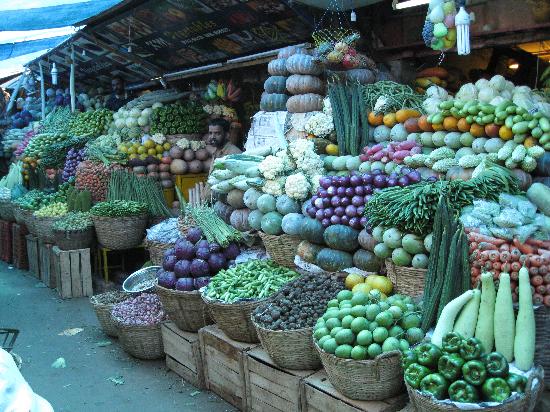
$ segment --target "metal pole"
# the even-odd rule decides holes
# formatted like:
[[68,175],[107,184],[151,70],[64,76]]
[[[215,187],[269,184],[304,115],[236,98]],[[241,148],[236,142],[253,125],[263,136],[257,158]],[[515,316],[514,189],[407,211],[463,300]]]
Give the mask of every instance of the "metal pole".
[[45,118],[45,86],[43,70],[42,61],[40,61],[39,64],[39,69],[41,85],[40,89],[41,101],[41,119],[44,120]]
[[74,46],[72,46],[71,51],[71,55],[70,76],[70,94],[71,106],[71,110],[73,113],[76,109],[75,83],[75,61]]
[[19,91],[22,84],[26,77],[26,73],[22,73],[20,77],[14,90],[10,97],[10,98],[7,109],[6,110],[6,114],[9,114],[16,100],[16,97]]

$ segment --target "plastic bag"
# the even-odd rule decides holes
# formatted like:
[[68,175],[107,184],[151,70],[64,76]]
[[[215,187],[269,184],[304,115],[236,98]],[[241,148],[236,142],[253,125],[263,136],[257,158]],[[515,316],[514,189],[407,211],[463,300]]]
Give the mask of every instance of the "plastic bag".
[[550,217],[544,215],[540,213],[537,213],[533,221],[533,224],[537,225],[541,230],[548,232],[550,232]]
[[500,205],[497,203],[484,200],[475,200],[474,199],[473,204],[476,209],[480,209],[484,211],[486,213],[492,216],[497,216],[500,212]]
[[517,209],[522,215],[530,220],[534,219],[537,211],[537,207],[532,203],[529,201],[520,200],[517,205]]
[[504,208],[499,215],[493,218],[493,222],[498,226],[505,228],[513,228],[522,225],[524,222],[524,220],[520,213],[516,210],[511,208]]
[[538,228],[536,225],[532,224],[527,224],[529,225],[523,225],[518,227],[514,229],[512,229],[512,231],[517,237],[521,243],[523,243],[536,232]]
[[481,220],[475,217],[470,214],[465,214],[467,215],[462,215],[459,220],[460,220],[464,227],[476,227],[476,228],[482,225],[483,223]]
[[484,209],[476,208],[474,208],[471,213],[471,216],[476,218],[480,220],[483,224],[489,225],[492,223],[493,219],[491,215],[487,213]]
[[496,237],[501,239],[512,240],[514,235],[513,231],[509,228],[503,228],[494,226],[494,227],[489,228],[490,232],[493,237]]
[[501,193],[499,196],[499,204],[503,207],[513,208],[517,208],[517,204],[520,199],[519,200],[517,196],[511,195],[507,193]]

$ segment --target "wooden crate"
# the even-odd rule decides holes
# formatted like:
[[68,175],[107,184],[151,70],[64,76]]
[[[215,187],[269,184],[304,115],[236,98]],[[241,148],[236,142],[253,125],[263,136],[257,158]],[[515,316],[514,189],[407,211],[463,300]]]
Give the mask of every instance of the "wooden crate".
[[164,350],[166,355],[166,364],[168,368],[198,388],[202,389],[206,388],[198,333],[194,333],[182,331],[172,322],[163,322],[161,326]]
[[246,402],[247,410],[251,412],[273,411],[288,412],[300,412],[302,407],[300,386],[302,381],[316,372],[314,370],[302,371],[284,369],[276,365],[271,359],[266,351],[262,347],[257,347],[249,350],[246,354],[245,373]]
[[240,410],[246,410],[245,368],[245,363],[246,351],[259,345],[256,344],[238,342],[229,338],[215,325],[210,325],[199,330],[199,337],[203,362],[205,380],[207,389],[215,393]]
[[0,220],[0,260],[8,263],[12,263],[13,258],[12,241],[12,223],[8,221]]
[[405,392],[395,397],[380,401],[359,401],[350,399],[339,393],[330,383],[325,371],[322,370],[304,379],[302,383],[302,412],[397,412],[404,408],[408,402],[408,394]]
[[26,241],[28,260],[29,270],[30,274],[36,278],[40,279],[39,258],[39,251],[38,238],[35,236],[30,234],[26,236]]
[[48,287],[53,289],[56,288],[57,282],[54,270],[53,254],[53,250],[54,245],[46,242],[39,241],[39,263],[40,277],[43,283]]
[[13,264],[17,269],[27,270],[29,267],[29,262],[27,254],[27,246],[26,235],[28,235],[28,231],[25,225],[21,225],[14,223],[12,226],[12,242]]
[[62,299],[69,298],[87,296],[93,296],[91,272],[90,248],[64,251],[55,246],[53,248],[54,269],[56,280],[57,290]]

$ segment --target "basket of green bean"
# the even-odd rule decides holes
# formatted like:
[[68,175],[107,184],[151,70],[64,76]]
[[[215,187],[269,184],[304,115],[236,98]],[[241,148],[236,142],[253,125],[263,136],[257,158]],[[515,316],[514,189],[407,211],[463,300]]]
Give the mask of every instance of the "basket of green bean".
[[57,220],[53,225],[53,232],[55,240],[55,244],[62,250],[72,250],[88,248],[93,244],[94,238],[94,233],[93,222],[88,212],[69,212],[64,216]]
[[272,298],[284,285],[298,277],[299,273],[284,267],[279,266],[270,260],[252,260],[236,265],[228,269],[222,270],[211,279],[209,284],[202,293],[202,297],[206,304],[215,322],[228,337],[237,341],[252,343],[259,342],[256,330],[251,318],[252,313],[258,306]]
[[97,203],[90,211],[99,243],[104,247],[115,250],[129,249],[138,246],[144,238],[145,230],[148,221],[147,206],[143,203],[132,201],[114,200]]

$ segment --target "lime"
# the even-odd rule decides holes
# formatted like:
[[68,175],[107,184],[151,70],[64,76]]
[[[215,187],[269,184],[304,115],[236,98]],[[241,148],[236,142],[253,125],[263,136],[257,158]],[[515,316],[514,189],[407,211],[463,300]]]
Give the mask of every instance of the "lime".
[[400,344],[399,339],[398,339],[394,337],[389,337],[383,342],[382,347],[383,352],[388,352],[398,350],[400,349]]
[[334,318],[338,318],[338,316],[339,310],[335,308],[332,308],[326,311],[322,318],[326,321],[329,319]]
[[339,308],[347,307],[351,307],[353,306],[351,302],[351,300],[344,300],[339,303]]
[[391,313],[391,314],[394,320],[396,320],[400,319],[403,315],[403,310],[399,306],[393,305],[387,310]]
[[367,359],[368,355],[367,350],[364,346],[358,345],[354,346],[351,352],[351,358],[355,360],[363,360]]
[[365,305],[367,302],[368,304],[368,295],[364,293],[359,291],[354,293],[352,299],[351,298],[352,305]]
[[421,329],[417,327],[413,327],[413,328],[408,329],[406,333],[406,338],[408,342],[412,345],[421,342],[424,338],[424,333]]
[[367,306],[366,311],[366,318],[372,322],[381,311],[379,305],[377,304],[371,304]]
[[350,329],[351,325],[355,318],[351,315],[347,315],[343,318],[341,323],[343,328]]
[[346,344],[342,344],[337,347],[334,353],[336,357],[349,359],[351,356],[351,352],[353,349],[352,345]]
[[369,345],[367,350],[369,357],[373,359],[374,358],[382,353],[382,349],[380,345],[376,343],[373,343]]
[[359,333],[360,331],[367,330],[368,328],[369,323],[367,319],[363,317],[356,317],[358,318],[354,318],[350,325],[351,330],[355,333]]
[[373,338],[374,342],[378,343],[382,343],[383,342],[389,337],[389,334],[387,329],[383,327],[378,327],[372,332],[373,334]]
[[333,328],[341,326],[341,323],[339,319],[337,318],[329,318],[325,323],[325,327],[330,331],[334,330],[333,329]]
[[421,322],[421,319],[419,315],[412,313],[408,313],[410,314],[405,314],[405,315],[401,321],[401,326],[405,329],[410,329],[415,327],[419,327]]
[[368,330],[372,332],[373,331],[379,326],[377,322],[373,321],[374,322],[370,322],[368,326]]
[[349,308],[343,308],[339,310],[338,317],[341,320],[345,317],[349,315],[351,315],[351,307]]
[[353,295],[353,293],[349,290],[342,290],[337,294],[337,298],[339,302],[341,302],[345,300],[349,300],[352,299]]
[[372,332],[371,332],[367,330],[362,330],[357,334],[357,338],[356,339],[358,344],[360,345],[367,346],[371,344],[372,342]]
[[331,336],[329,335],[327,335],[320,338],[317,343],[318,343],[319,347],[321,347],[322,348],[324,344],[327,340],[331,339]]
[[334,338],[328,338],[323,344],[323,350],[329,353],[334,354],[335,351],[338,346]]
[[171,146],[170,143],[167,142],[163,144],[164,151],[165,150],[170,150]]
[[327,307],[328,305],[328,308],[334,307],[337,308],[339,307],[339,303],[337,299],[333,299],[329,301]]
[[352,344],[355,340],[355,336],[351,329],[343,329],[339,331],[338,331],[334,337],[336,341],[339,345],[348,344]]
[[410,346],[407,340],[405,339],[400,339],[399,342],[400,350],[403,352],[409,349]]
[[379,304],[380,307],[382,311],[388,310],[390,306],[386,301],[381,301]]
[[393,322],[393,318],[392,314],[388,311],[385,311],[380,313],[375,317],[375,321],[381,326],[389,327]]
[[316,323],[316,327],[320,327],[325,326],[325,320],[323,318],[319,318]]
[[334,338],[337,333],[344,328],[341,327],[339,326],[334,328],[330,331],[330,336]]
[[356,305],[351,308],[351,312],[352,316],[357,317],[365,317],[366,313],[366,307],[362,305]]
[[417,309],[415,305],[411,303],[407,303],[406,306],[406,310],[412,312],[416,311]]
[[389,330],[389,336],[391,337],[395,337],[400,338],[404,335],[404,331],[400,326],[394,325]]
[[322,337],[330,334],[329,330],[325,327],[321,327],[321,328],[316,329],[313,335],[316,340],[318,340]]

